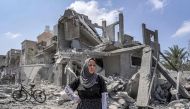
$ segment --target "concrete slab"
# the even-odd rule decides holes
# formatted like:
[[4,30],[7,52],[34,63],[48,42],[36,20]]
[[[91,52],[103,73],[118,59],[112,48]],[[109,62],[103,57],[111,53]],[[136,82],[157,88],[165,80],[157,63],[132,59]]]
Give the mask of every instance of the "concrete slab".
[[144,107],[148,106],[149,102],[149,90],[150,90],[149,88],[151,81],[150,77],[152,65],[152,51],[150,47],[145,47],[143,50],[143,54],[142,58],[141,67],[139,71],[140,76],[139,81],[138,95],[137,98],[137,106]]

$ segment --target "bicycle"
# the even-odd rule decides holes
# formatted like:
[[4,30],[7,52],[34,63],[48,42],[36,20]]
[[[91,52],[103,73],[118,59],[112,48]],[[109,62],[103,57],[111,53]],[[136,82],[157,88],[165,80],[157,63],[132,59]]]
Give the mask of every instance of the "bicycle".
[[30,97],[29,100],[32,98],[34,98],[34,100],[40,103],[44,103],[46,100],[46,95],[44,90],[34,90],[32,89],[36,86],[34,84],[30,84],[30,91],[31,92],[27,91],[26,87],[24,87],[21,83],[20,85],[20,89],[18,90],[13,91],[12,95],[13,99],[17,101],[22,102],[26,100],[27,100],[29,94]]

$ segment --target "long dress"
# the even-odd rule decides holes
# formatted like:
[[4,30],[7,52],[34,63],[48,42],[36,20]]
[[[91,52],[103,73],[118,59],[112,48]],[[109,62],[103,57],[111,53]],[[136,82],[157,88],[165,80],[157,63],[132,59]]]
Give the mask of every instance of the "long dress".
[[91,87],[90,88],[86,88],[80,83],[80,79],[78,78],[74,80],[74,81],[70,83],[72,84],[69,84],[70,88],[74,91],[76,90],[77,91],[79,96],[81,100],[77,107],[77,109],[102,109],[102,104],[101,99],[102,95],[100,95],[104,92],[107,92],[107,90],[105,82],[102,77],[98,75],[98,77],[95,84]]

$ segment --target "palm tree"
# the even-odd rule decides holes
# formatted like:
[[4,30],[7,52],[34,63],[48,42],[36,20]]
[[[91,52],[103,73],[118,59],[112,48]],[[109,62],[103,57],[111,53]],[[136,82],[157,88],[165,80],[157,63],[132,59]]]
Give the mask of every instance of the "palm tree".
[[[173,65],[174,66],[179,70],[182,69],[180,68],[183,63],[184,63],[187,53],[187,51],[185,51],[185,48],[179,48],[178,45],[174,45],[173,47],[169,47],[169,50],[165,50],[164,53],[166,57]],[[171,70],[175,70],[174,69],[167,61],[164,61],[163,63],[165,67]]]

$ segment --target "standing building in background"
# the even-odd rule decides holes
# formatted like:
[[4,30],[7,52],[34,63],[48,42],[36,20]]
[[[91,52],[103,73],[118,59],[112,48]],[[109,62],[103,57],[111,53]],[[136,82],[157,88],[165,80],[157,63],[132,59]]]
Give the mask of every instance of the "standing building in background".
[[25,40],[20,44],[22,45],[22,49],[21,62],[20,64],[23,65],[34,64],[36,61],[35,56],[37,53],[37,43],[38,42],[29,40]]

